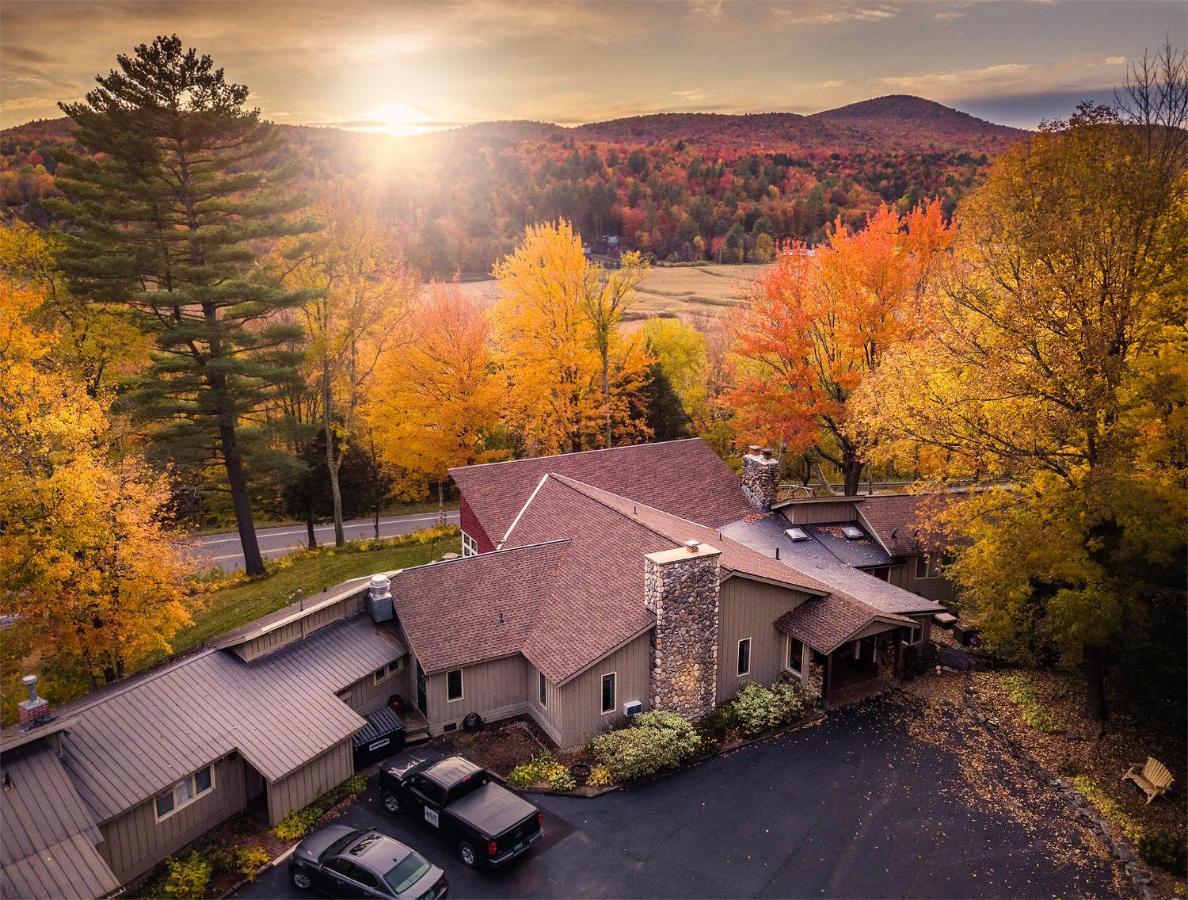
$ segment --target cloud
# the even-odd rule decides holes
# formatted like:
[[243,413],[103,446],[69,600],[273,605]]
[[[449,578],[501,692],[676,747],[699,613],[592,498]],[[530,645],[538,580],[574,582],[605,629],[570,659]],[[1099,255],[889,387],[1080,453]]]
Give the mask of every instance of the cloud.
[[845,5],[838,3],[832,3],[825,5],[804,3],[791,6],[774,6],[770,12],[784,25],[831,25],[851,23],[875,23],[894,18],[900,13],[897,8],[886,5]]
[[972,69],[922,73],[902,76],[888,76],[880,78],[878,82],[881,86],[909,93],[930,91],[940,87],[955,85],[962,85],[1013,78],[1036,69],[1036,64],[1011,63]]

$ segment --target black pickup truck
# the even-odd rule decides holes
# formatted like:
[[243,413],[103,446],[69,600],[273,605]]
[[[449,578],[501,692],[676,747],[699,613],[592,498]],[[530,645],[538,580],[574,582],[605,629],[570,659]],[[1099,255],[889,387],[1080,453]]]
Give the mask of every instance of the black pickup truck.
[[488,771],[461,757],[448,757],[428,747],[409,750],[387,760],[381,767],[380,780],[384,806],[390,812],[408,812],[414,814],[456,845],[460,857],[467,866],[501,866],[525,852],[543,834],[540,810],[494,780]]

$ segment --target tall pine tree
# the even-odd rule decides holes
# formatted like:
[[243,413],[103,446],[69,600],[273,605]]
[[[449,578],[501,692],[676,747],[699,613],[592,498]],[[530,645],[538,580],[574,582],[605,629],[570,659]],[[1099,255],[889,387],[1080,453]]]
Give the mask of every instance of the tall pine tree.
[[156,341],[152,370],[131,395],[138,415],[153,425],[154,438],[177,450],[208,446],[223,463],[249,575],[264,571],[254,531],[244,460],[243,426],[295,372],[297,360],[290,349],[295,326],[278,322],[277,312],[305,302],[305,291],[286,291],[256,263],[262,245],[274,238],[310,230],[310,223],[289,217],[300,201],[284,189],[292,177],[288,169],[273,164],[280,135],[253,109],[246,108],[247,86],[226,82],[223,70],[172,35],[137,47],[133,56],[118,55],[118,69],[100,77],[83,102],[61,105],[76,125],[75,138],[88,154],[64,158],[56,181],[66,196],[54,209],[67,223],[62,265],[79,296],[131,306]]

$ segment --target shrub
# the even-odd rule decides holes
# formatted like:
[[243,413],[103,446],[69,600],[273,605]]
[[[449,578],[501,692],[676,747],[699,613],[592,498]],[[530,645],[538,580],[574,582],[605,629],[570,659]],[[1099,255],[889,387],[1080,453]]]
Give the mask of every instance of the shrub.
[[243,877],[251,877],[263,866],[270,862],[270,855],[264,848],[257,845],[239,847],[235,853],[235,868]]
[[167,873],[163,888],[164,894],[180,900],[199,900],[205,896],[207,886],[212,876],[213,864],[196,850],[183,859],[171,859],[167,861]]
[[755,683],[748,683],[742,688],[733,702],[734,712],[739,727],[746,736],[755,736],[777,727],[783,723],[783,715],[779,700],[772,690]]
[[609,769],[603,765],[596,765],[591,768],[590,774],[587,780],[587,785],[591,787],[607,787],[612,786],[615,782],[614,778]]
[[516,787],[525,788],[540,785],[547,785],[556,790],[571,791],[576,788],[576,782],[565,766],[560,763],[548,752],[542,752],[527,763],[521,764],[512,769],[508,776],[508,782]]
[[1036,696],[1032,679],[1019,672],[1002,676],[1002,682],[1014,704],[1019,707],[1024,723],[1043,733],[1058,733],[1064,730],[1064,723],[1040,703]]
[[733,703],[726,703],[718,706],[700,720],[698,724],[699,730],[705,739],[714,742],[723,741],[738,724]]
[[282,840],[293,840],[301,837],[313,828],[321,817],[343,799],[361,793],[366,789],[367,781],[365,776],[356,774],[319,797],[304,809],[292,811],[280,820],[272,829],[273,835]]
[[1153,832],[1141,836],[1138,841],[1138,848],[1141,858],[1147,863],[1164,869],[1179,877],[1188,877],[1188,845],[1176,834],[1168,832]]
[[701,749],[702,739],[688,720],[674,713],[665,711],[652,711],[636,717],[631,727],[605,733],[596,737],[592,743],[595,756],[601,765],[607,768],[615,780],[624,781],[651,775],[663,770],[673,768],[694,755]]

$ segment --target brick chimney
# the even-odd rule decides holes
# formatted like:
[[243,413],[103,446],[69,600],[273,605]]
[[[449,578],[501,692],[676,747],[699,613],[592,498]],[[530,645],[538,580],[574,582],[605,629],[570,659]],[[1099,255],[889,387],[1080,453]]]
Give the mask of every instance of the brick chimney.
[[774,458],[770,448],[761,449],[756,445],[751,445],[743,458],[742,489],[749,503],[758,509],[766,511],[776,502],[779,484],[779,461]]
[[38,696],[36,686],[37,676],[32,674],[21,677],[21,681],[26,687],[28,694],[28,699],[18,702],[19,724],[22,729],[28,730],[47,721],[50,717],[50,706],[47,700]]
[[719,549],[691,540],[681,547],[645,555],[645,607],[657,617],[652,646],[651,706],[655,709],[666,709],[695,720],[710,712],[715,707],[716,693],[720,579]]

